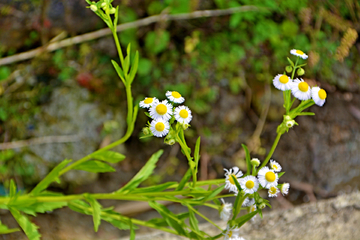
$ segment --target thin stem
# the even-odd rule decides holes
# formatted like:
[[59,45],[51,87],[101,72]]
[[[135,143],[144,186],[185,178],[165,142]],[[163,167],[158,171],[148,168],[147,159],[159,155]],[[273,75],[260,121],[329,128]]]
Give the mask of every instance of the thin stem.
[[213,225],[219,229],[219,230],[223,231],[223,229],[221,228],[216,224],[208,218],[199,212],[190,205],[187,205],[187,207],[193,211],[198,215]]
[[[116,26],[111,29],[112,31],[113,37],[115,42],[119,57],[121,64],[122,68],[124,65],[124,58],[122,52],[120,43],[118,37],[116,29]],[[125,73],[123,74],[128,74],[126,73]]]
[[193,178],[193,187],[197,186],[196,185],[197,178],[196,175],[195,171],[192,165],[194,165],[191,163],[195,163],[192,160],[191,156],[189,155],[188,148],[186,144],[186,143],[183,142],[178,135],[177,133],[176,135],[176,139],[177,141],[180,145],[188,160],[189,164],[189,166],[191,169],[192,174]]
[[257,172],[257,174],[259,170],[266,165],[272,156],[272,155],[274,152],[276,148],[282,134],[283,133],[278,133],[270,150],[266,158],[258,169]]

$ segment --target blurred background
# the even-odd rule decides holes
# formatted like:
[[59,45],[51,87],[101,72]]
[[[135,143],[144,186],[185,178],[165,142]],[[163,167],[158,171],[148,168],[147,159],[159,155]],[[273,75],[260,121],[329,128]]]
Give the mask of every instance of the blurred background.
[[[201,157],[199,179],[223,178],[223,169],[235,166],[246,169],[241,143],[248,145],[252,156],[263,160],[275,139],[277,126],[282,120],[283,93],[273,88],[272,80],[275,75],[284,72],[288,56],[295,61],[295,56],[290,56],[290,49],[300,49],[309,55],[303,79],[313,86],[317,85],[328,91],[327,101],[323,107],[314,106],[309,109],[317,115],[296,118],[299,124],[282,137],[273,158],[280,163],[286,173],[281,180],[291,183],[289,196],[270,199],[274,209],[286,208],[359,190],[360,174],[360,94],[360,42],[357,35],[360,30],[360,3],[355,0],[306,1],[274,0],[251,1],[241,0],[119,0],[112,3],[120,6],[120,25],[158,14],[187,14],[195,11],[237,8],[246,5],[258,6],[248,11],[212,16],[193,19],[187,15],[181,20],[157,22],[143,25],[135,23],[133,27],[118,33],[124,51],[128,43],[140,53],[139,70],[132,89],[136,103],[150,95],[164,100],[166,90],[176,90],[186,98],[185,104],[194,112],[191,127],[186,133],[189,146],[194,147],[197,136],[201,136]],[[85,0],[0,0],[0,194],[4,196],[10,179],[14,179],[24,192],[30,190],[58,163],[66,158],[76,160],[122,137],[126,128],[126,99],[125,90],[110,61],[118,56],[111,35],[96,36],[96,31],[107,27],[88,7]],[[179,181],[187,169],[187,162],[178,145],[168,146],[159,138],[140,140],[141,130],[149,120],[140,109],[134,133],[126,143],[114,149],[125,154],[128,158],[115,167],[117,172],[99,174],[76,171],[68,173],[60,184],[52,186],[53,190],[70,194],[87,192],[111,192],[124,185],[144,164],[152,153],[161,148],[165,151],[154,174],[142,186],[171,181]],[[47,46],[77,36],[81,41],[51,51],[45,50]],[[45,218],[59,221],[61,213],[54,213]],[[116,202],[108,202],[103,205],[121,204]]]

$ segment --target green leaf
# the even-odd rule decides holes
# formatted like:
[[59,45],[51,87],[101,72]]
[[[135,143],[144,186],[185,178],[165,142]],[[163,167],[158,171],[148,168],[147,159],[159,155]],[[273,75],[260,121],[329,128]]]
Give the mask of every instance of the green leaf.
[[198,170],[198,166],[200,157],[199,152],[200,154],[200,138],[199,136],[196,142],[194,153],[195,169],[195,174],[197,174]]
[[288,56],[287,58],[288,62],[290,63],[292,67],[296,66],[294,64]]
[[281,172],[279,173],[278,174],[278,178],[280,178],[284,173],[285,175],[285,172]]
[[151,207],[157,211],[166,221],[170,227],[171,226],[174,230],[176,230],[178,234],[182,236],[186,236],[188,235],[184,228],[186,226],[183,220],[178,219],[178,218],[163,205],[153,201],[149,201],[148,203],[150,207]]
[[299,116],[313,116],[316,114],[312,112],[302,112],[297,114]]
[[16,185],[13,179],[10,180],[9,194],[10,198],[14,198],[16,195]]
[[181,191],[184,187],[185,185],[189,180],[192,175],[192,172],[190,168],[189,168],[183,177],[178,186],[176,189],[176,191]]
[[[118,219],[118,218],[122,218],[122,215],[117,212],[116,212],[111,209],[103,209],[102,212],[105,213],[101,215],[101,219],[108,222],[114,226],[121,230],[126,230],[130,229],[130,227],[128,219],[124,217],[124,219],[123,221]],[[133,226],[133,229],[136,229],[136,226]]]
[[19,231],[21,230],[18,228],[9,229],[6,225],[2,224],[1,220],[0,223],[0,234],[7,234]]
[[55,210],[56,209],[61,208],[65,206],[67,206],[67,202],[37,202],[33,204],[32,204],[29,206],[19,206],[18,209],[19,210],[29,215],[36,216],[36,213],[44,213]]
[[246,145],[242,144],[241,144],[245,152],[246,156],[247,173],[249,176],[251,173],[251,163],[250,154],[248,149]]
[[34,196],[39,194],[40,192],[44,190],[53,182],[58,178],[60,172],[66,165],[72,161],[73,160],[69,160],[65,159],[54,168],[43,180],[39,182],[35,188],[29,193]]
[[139,55],[138,51],[136,51],[134,61],[132,65],[130,73],[129,78],[130,83],[132,83],[134,79],[138,69],[139,59]]
[[68,207],[72,210],[79,213],[88,215],[92,215],[92,212],[90,210],[90,205],[82,200],[72,200],[72,201],[68,203]]
[[98,230],[98,228],[101,222],[101,207],[102,207],[95,198],[94,198],[89,194],[84,194],[85,198],[89,203],[91,206],[93,211],[92,211],[94,227],[94,231],[97,232]]
[[117,163],[124,160],[126,158],[125,155],[112,151],[104,151],[100,152],[96,152],[89,155],[93,158],[111,163]]
[[199,231],[198,223],[199,223],[194,213],[191,208],[187,209],[189,210],[189,221],[191,228],[197,232]]
[[128,72],[129,71],[130,65],[130,55],[127,55],[124,60],[123,68],[125,75],[126,77]]
[[99,161],[95,160],[92,160],[85,162],[78,165],[73,168],[73,169],[77,170],[81,170],[85,171],[98,173],[99,172],[115,172],[115,169],[111,166],[106,163]]
[[236,228],[240,228],[242,225],[248,221],[260,211],[258,210],[252,212],[242,216],[234,220],[232,220],[229,222],[230,226],[236,226]]
[[210,191],[212,192],[201,201],[205,202],[208,201],[210,199],[214,198],[216,196],[224,189],[225,185],[221,185],[221,186],[212,191]]
[[118,75],[122,81],[125,86],[126,84],[126,80],[125,82],[124,74],[122,70],[119,66],[117,62],[113,60],[111,60],[112,63]]
[[18,210],[12,207],[10,207],[9,210],[26,235],[30,240],[40,240],[41,235],[38,231],[38,226],[37,226],[30,221],[26,216],[21,214]]
[[156,166],[156,164],[163,152],[163,150],[160,150],[158,151],[152,155],[148,161],[136,175],[123,187],[117,191],[118,193],[131,190],[135,188],[142,182],[148,178],[153,172]]
[[119,17],[119,6],[117,6],[116,9],[115,13],[114,24],[113,24],[115,28],[117,26]]

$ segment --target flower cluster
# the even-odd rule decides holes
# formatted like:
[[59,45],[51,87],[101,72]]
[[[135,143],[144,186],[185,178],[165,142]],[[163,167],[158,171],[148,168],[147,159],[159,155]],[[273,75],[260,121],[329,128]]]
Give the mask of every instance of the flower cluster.
[[[294,97],[300,100],[308,100],[312,98],[315,103],[319,106],[323,106],[326,100],[327,94],[325,90],[318,87],[311,87],[302,79],[292,79],[288,76],[284,74],[277,74],[273,80],[273,83],[276,88],[282,91],[292,90],[291,91]],[[308,56],[304,53],[302,51],[293,49],[290,53],[306,60]],[[300,69],[302,73],[304,72],[301,67]]]
[[181,105],[175,108],[174,109],[173,104],[179,104],[184,102],[185,100],[181,95],[181,94],[175,91],[167,91],[166,96],[169,99],[161,101],[154,97],[152,98],[148,97],[139,103],[140,107],[149,109],[149,113],[147,114],[152,120],[149,126],[151,132],[154,136],[159,137],[163,137],[167,135],[171,129],[171,125],[175,120],[182,125],[185,130],[188,126],[192,118],[191,110],[186,106]]
[[[235,166],[230,169],[224,169],[225,173],[225,188],[232,192],[237,196],[239,194],[239,190],[235,181],[239,183],[242,196],[245,197],[242,203],[242,207],[249,207],[249,212],[253,212],[257,209],[257,205],[261,206],[262,201],[258,199],[258,201],[255,200],[254,195],[258,190],[263,189],[268,189],[268,197],[275,197],[281,192],[284,196],[288,194],[290,184],[288,183],[279,184],[278,182],[279,178],[283,173],[280,172],[282,169],[281,165],[277,162],[271,159],[270,162],[269,167],[265,166],[256,170],[256,167],[260,166],[260,161],[254,157],[251,161],[253,168],[253,175],[244,176],[242,172],[239,168]],[[221,216],[230,216],[229,209],[222,206]],[[222,205],[225,206],[225,203]]]

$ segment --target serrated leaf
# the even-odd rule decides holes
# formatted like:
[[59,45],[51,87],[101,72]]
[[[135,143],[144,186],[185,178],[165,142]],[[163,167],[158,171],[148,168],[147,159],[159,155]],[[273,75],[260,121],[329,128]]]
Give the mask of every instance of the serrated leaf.
[[30,215],[36,216],[36,213],[43,213],[50,212],[56,209],[61,208],[65,206],[67,206],[67,202],[38,202],[26,207],[23,207],[19,206],[18,209],[23,212]]
[[21,230],[18,228],[9,229],[6,225],[2,224],[1,220],[0,223],[0,234],[7,234],[19,231]]
[[26,235],[30,240],[40,240],[41,235],[38,231],[38,226],[37,226],[29,220],[26,216],[21,214],[18,210],[12,207],[9,208],[9,209],[11,213]]
[[106,163],[99,161],[95,160],[92,160],[85,162],[78,165],[73,168],[75,170],[80,170],[97,173],[99,172],[103,173],[104,172],[115,172],[115,169],[111,166]]
[[72,210],[79,213],[88,215],[92,215],[92,212],[89,210],[90,206],[89,204],[81,200],[74,200],[68,203],[68,207]]
[[250,175],[251,173],[251,163],[250,154],[248,149],[246,145],[242,144],[241,144],[245,152],[246,160],[247,170],[247,174]]
[[125,159],[126,157],[126,156],[117,152],[111,151],[101,151],[103,152],[94,153],[90,155],[93,158],[99,160],[105,161],[111,163],[117,163]]
[[98,228],[101,222],[101,207],[102,207],[95,198],[88,194],[83,195],[85,196],[86,201],[88,201],[92,208],[92,212],[94,227],[94,231],[97,232],[98,230]]
[[117,191],[118,193],[134,189],[135,188],[142,182],[148,178],[153,172],[156,166],[156,164],[163,152],[163,150],[160,150],[158,151],[152,155],[148,161],[136,175],[123,187]]
[[65,159],[54,168],[44,179],[40,181],[37,185],[30,193],[32,195],[38,195],[41,191],[45,190],[48,186],[58,178],[60,172],[66,165],[72,161],[73,160],[69,160]]
[[125,86],[126,84],[126,83],[123,71],[122,70],[116,61],[112,60],[111,61],[118,75],[122,81]]

